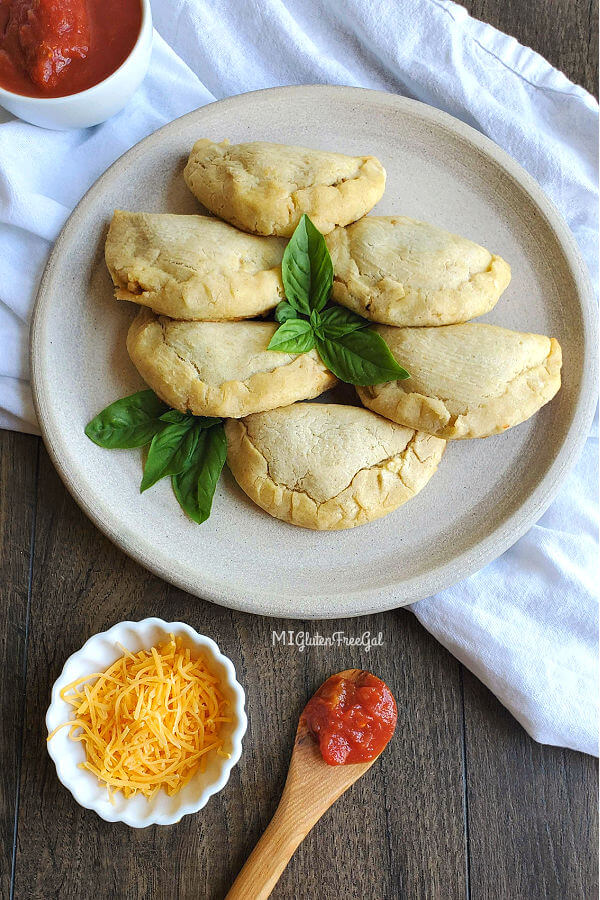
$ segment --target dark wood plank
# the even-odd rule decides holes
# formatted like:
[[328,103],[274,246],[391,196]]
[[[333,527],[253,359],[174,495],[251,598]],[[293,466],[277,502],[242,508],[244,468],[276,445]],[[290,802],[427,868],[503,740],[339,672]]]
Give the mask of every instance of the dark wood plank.
[[534,49],[576,83],[581,85],[598,98],[598,0],[535,0],[529,3],[522,0],[460,0],[472,16],[486,22],[515,37],[521,43]]
[[23,724],[29,572],[34,511],[38,439],[32,436],[0,431],[0,579],[1,591],[0,614],[0,661],[2,673],[0,680],[0,715],[2,739],[0,743],[0,896],[8,898],[10,890],[15,812]]
[[530,739],[500,703],[471,673],[465,672],[464,683],[471,890],[473,900],[490,897],[507,898],[587,900],[598,895],[598,815],[597,811],[598,769],[596,759],[572,751],[540,745]]
[[[161,582],[124,556],[96,531],[67,495],[44,452],[41,465],[31,609],[25,746],[22,770],[15,894],[16,898],[89,898],[92,887],[95,898],[222,898],[275,809],[284,780],[299,712],[315,688],[332,672],[354,665],[372,668],[390,684],[398,697],[400,714],[397,735],[380,762],[325,817],[298,852],[274,894],[278,897],[360,898],[366,900],[437,897],[447,900],[466,897],[465,837],[463,816],[462,719],[458,664],[405,611],[348,621],[316,623],[283,622],[231,612],[195,599]],[[58,781],[44,746],[44,716],[50,688],[65,659],[91,634],[125,618],[149,615],[177,618],[212,636],[233,660],[247,692],[250,725],[242,760],[226,789],[210,802],[204,813],[183,819],[177,826],[139,831],[104,823],[92,813],[79,808]],[[314,648],[304,653],[272,641],[272,631],[286,628],[328,634],[340,629],[351,635],[381,631],[387,644],[368,653],[358,648]]]

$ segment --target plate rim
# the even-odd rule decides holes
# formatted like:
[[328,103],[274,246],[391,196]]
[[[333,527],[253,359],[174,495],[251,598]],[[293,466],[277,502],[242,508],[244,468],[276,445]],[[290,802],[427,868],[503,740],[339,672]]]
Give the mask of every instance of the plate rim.
[[[589,273],[573,234],[559,211],[534,178],[515,160],[492,140],[452,115],[427,104],[392,93],[351,86],[313,84],[276,87],[240,94],[207,104],[171,121],[144,138],[116,159],[88,189],[70,214],[49,255],[37,293],[31,322],[29,347],[32,396],[43,440],[56,471],[78,505],[99,530],[127,555],[160,578],[193,595],[230,609],[271,617],[314,620],[356,617],[412,604],[464,580],[500,556],[531,528],[551,504],[566,476],[578,460],[588,436],[596,407],[595,376],[598,365],[598,327],[593,289]],[[326,615],[286,608],[288,601],[272,591],[250,596],[228,584],[226,595],[198,574],[195,585],[169,568],[165,554],[160,553],[160,562],[119,532],[110,521],[111,515],[96,507],[77,484],[77,475],[62,465],[58,449],[60,429],[53,430],[44,417],[45,396],[42,355],[44,317],[48,298],[47,288],[57,261],[80,215],[85,212],[88,196],[128,157],[132,159],[160,139],[162,134],[184,120],[200,116],[215,105],[235,107],[253,97],[267,94],[285,99],[307,91],[344,95],[347,100],[368,98],[416,116],[465,140],[498,165],[524,190],[541,213],[560,243],[576,286],[580,303],[584,338],[582,375],[569,429],[551,466],[525,501],[487,536],[441,565],[403,581],[401,587],[367,588],[343,593],[351,611]],[[340,594],[304,594],[317,606],[335,601]]]

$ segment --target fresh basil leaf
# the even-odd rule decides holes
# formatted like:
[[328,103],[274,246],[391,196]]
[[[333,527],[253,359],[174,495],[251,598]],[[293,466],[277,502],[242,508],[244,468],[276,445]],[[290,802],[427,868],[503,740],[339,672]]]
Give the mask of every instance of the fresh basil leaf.
[[310,316],[309,321],[314,333],[315,337],[324,338],[325,336],[323,331],[322,324],[321,314],[316,310],[312,310]]
[[179,423],[192,417],[189,413],[185,414],[175,409],[170,409],[166,412],[160,416],[161,421],[172,423]]
[[275,312],[275,319],[278,323],[282,324],[288,320],[293,319],[298,317],[298,311],[287,302],[283,301],[277,305]]
[[160,417],[161,421],[177,424],[178,423],[188,422],[190,425],[193,423],[202,428],[207,428],[219,423],[223,419],[216,417],[196,416],[190,413],[184,414],[179,411],[174,409],[170,409]]
[[297,311],[308,316],[313,309],[319,311],[324,308],[329,298],[333,281],[333,265],[324,238],[305,213],[300,220],[285,250],[282,262],[282,277],[287,300]]
[[152,390],[144,390],[116,401],[108,406],[87,424],[85,431],[86,436],[99,446],[108,449],[129,449],[143,446],[151,441],[154,436],[166,426],[160,417],[168,410],[167,405],[160,400]]
[[222,419],[219,417],[193,416],[194,423],[201,429],[206,429],[218,424],[222,422]]
[[227,444],[223,424],[201,431],[195,449],[184,470],[178,474],[172,476],[172,486],[179,504],[191,519],[200,524],[209,517],[215,489],[226,458]]
[[383,338],[376,332],[369,330],[356,330],[334,339],[317,340],[317,350],[326,366],[342,381],[356,385],[365,386],[409,378],[410,374],[397,363]]
[[140,487],[140,492],[144,492],[163,477],[180,473],[186,466],[195,448],[202,430],[195,423],[191,416],[190,419],[180,423],[169,424],[152,439],[145,465],[143,477]]
[[274,334],[267,348],[269,350],[290,353],[304,353],[313,349],[315,345],[315,338],[312,327],[308,320],[295,318],[297,319],[290,319],[280,326]]
[[368,327],[372,322],[358,315],[350,310],[340,306],[333,306],[324,310],[321,314],[321,319],[325,338],[330,339],[335,339],[350,332]]

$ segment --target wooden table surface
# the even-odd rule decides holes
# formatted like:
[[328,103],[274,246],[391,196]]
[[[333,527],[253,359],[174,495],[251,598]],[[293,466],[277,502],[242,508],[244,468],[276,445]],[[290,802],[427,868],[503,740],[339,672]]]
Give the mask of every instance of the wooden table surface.
[[[421,628],[408,609],[346,621],[314,623],[276,621],[233,612],[196,599],[160,581],[122,554],[94,528],[67,494],[38,438],[0,432],[1,679],[0,804],[0,896],[9,898],[222,898],[276,807],[286,771],[298,715],[307,697],[332,672],[349,667],[371,667],[392,686],[400,705],[396,737],[379,762],[326,815],[301,846],[272,896],[279,898],[383,900],[390,898],[479,898],[572,900],[597,896],[597,766],[591,757],[534,743],[491,693]],[[78,806],[58,782],[45,748],[44,716],[51,687],[66,658],[91,635],[121,620],[151,615],[183,620],[213,637],[233,660],[247,692],[249,727],[243,756],[225,790],[201,814],[184,818],[177,826],[137,831],[106,823]],[[575,80],[597,93],[597,3],[578,0],[473,0],[466,4],[472,14],[508,31],[546,56]],[[385,646],[366,653],[357,649],[299,650],[272,644],[272,631],[284,630],[383,634]]]

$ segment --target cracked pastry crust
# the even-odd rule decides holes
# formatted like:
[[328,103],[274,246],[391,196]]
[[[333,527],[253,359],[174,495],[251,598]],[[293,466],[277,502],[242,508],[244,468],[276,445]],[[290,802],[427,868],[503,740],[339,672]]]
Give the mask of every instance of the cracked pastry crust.
[[338,381],[325,367],[315,351],[298,355],[265,350],[278,324],[266,322],[184,322],[156,316],[151,310],[141,310],[131,325],[127,337],[128,352],[140,375],[162,400],[178,410],[199,415],[236,418],[317,396],[335,385]]
[[139,213],[115,210],[105,245],[105,259],[116,289],[116,298],[134,302],[175,318],[193,320],[222,320],[248,318],[263,314],[274,308],[284,297],[281,273],[281,262],[286,244],[286,240],[248,235],[217,219],[205,216]]
[[238,484],[255,503],[271,515],[295,525],[318,530],[335,530],[351,528],[384,516],[410,499],[424,487],[436,470],[445,447],[445,441],[395,424],[359,407],[314,403],[298,403],[291,406],[253,415],[241,420],[229,420],[225,426],[228,444],[228,465]]
[[375,322],[399,326],[434,326],[465,322],[491,310],[511,280],[510,267],[504,260],[471,241],[426,223],[402,216],[369,216],[347,227],[335,229],[326,239],[333,263],[335,275],[333,298],[336,302]]
[[345,225],[355,221],[369,212],[382,196],[385,188],[385,171],[379,160],[370,156],[355,157],[301,147],[259,142],[232,145],[226,140],[219,144],[203,138],[195,143],[184,171],[184,177],[190,190],[208,210],[245,231],[263,235],[291,236],[302,215],[306,213],[322,233],[328,233],[337,225]]
[[386,326],[376,326],[397,360],[412,374],[409,379],[356,389],[365,406],[396,422],[449,440],[484,437],[501,432],[526,420],[552,399],[560,388],[562,355],[559,343],[554,339],[535,334],[516,332],[488,324],[468,323],[435,328],[397,328]]

